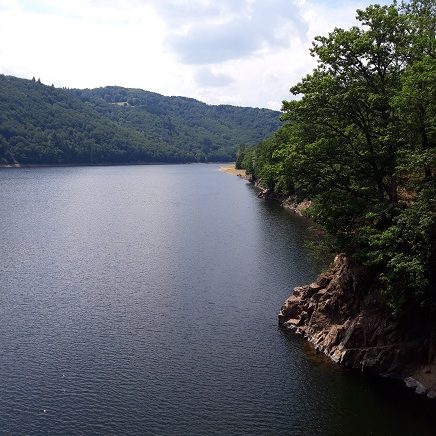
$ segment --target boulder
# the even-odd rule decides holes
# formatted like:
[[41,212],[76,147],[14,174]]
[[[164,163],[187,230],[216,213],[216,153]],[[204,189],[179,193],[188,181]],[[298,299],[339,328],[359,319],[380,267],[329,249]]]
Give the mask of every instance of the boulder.
[[405,380],[406,385],[414,388],[417,393],[425,394],[430,398],[436,397],[436,346],[432,332],[428,332],[424,338],[421,334],[413,334],[393,317],[380,296],[372,290],[371,282],[373,275],[369,270],[353,264],[345,255],[337,255],[330,271],[323,274],[313,283],[295,288],[292,295],[284,302],[279,313],[279,324],[282,328],[304,336],[318,351],[323,353],[342,366],[361,371],[381,374]]

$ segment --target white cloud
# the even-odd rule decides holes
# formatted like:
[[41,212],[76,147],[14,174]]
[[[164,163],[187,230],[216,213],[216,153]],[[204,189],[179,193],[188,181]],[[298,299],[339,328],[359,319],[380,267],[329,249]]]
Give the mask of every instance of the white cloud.
[[198,69],[196,76],[197,83],[205,87],[221,87],[230,85],[233,81],[232,77],[228,74],[217,72],[210,68],[205,67]]
[[[262,48],[274,49],[287,46],[293,36],[305,30],[304,21],[299,18],[300,10],[289,0],[246,0],[233,2],[224,1],[212,3],[208,8],[203,7],[200,13],[193,14],[193,18],[187,17],[183,20],[175,23],[175,29],[167,37],[168,44],[179,56],[182,61],[189,64],[207,64],[221,62],[250,55]],[[164,14],[169,13],[164,9]],[[181,28],[183,32],[177,31]]]
[[40,77],[44,83],[70,87],[94,87],[112,85],[140,88],[168,95],[183,95],[200,99],[212,104],[219,103],[279,108],[283,99],[290,98],[289,88],[314,67],[315,63],[308,51],[313,36],[331,31],[334,26],[348,27],[354,23],[355,9],[369,4],[362,0],[349,1],[301,0],[76,0],[0,0],[0,73],[23,77]]
[[45,83],[71,87],[94,87],[112,84],[156,90],[163,92],[175,92],[190,73],[189,69],[177,64],[172,54],[167,53],[162,49],[165,27],[153,9],[148,6],[138,6],[130,10],[107,7],[101,8],[82,0],[75,3],[75,9],[70,6],[74,2],[44,2],[41,12],[35,10],[15,7],[1,12],[0,25],[2,32],[0,43],[0,66],[1,72],[29,78],[33,76],[39,77]]

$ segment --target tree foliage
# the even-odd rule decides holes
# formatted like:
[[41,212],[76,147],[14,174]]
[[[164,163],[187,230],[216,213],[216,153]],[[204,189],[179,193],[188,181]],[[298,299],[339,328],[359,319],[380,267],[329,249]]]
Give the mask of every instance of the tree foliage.
[[244,151],[250,158],[246,168],[266,187],[285,194],[295,193],[301,198],[309,198],[314,202],[309,214],[335,238],[336,249],[344,252],[374,269],[388,302],[394,310],[400,310],[407,305],[433,307],[436,301],[434,286],[436,263],[435,197],[436,81],[435,32],[436,6],[431,0],[415,0],[398,6],[371,6],[356,13],[360,25],[347,30],[335,29],[326,36],[316,37],[310,53],[318,59],[318,67],[290,89],[295,99],[283,103],[283,126],[277,133],[254,148]]
[[60,89],[44,85],[40,81],[19,79],[14,77],[0,75],[0,163],[44,164],[83,163],[162,162],[185,162],[230,161],[235,159],[238,143],[254,144],[272,133],[279,125],[279,114],[272,110],[227,106],[213,106],[183,97],[167,97],[146,91],[116,87],[81,90]]

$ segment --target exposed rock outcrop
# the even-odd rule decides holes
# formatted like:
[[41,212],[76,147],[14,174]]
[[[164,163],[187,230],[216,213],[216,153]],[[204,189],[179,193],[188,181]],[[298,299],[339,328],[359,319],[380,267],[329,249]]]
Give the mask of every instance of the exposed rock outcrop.
[[312,202],[309,200],[297,201],[297,199],[294,195],[285,199],[281,203],[283,207],[292,211],[298,215],[303,216],[303,212],[311,206]]
[[284,303],[279,314],[279,324],[284,328],[302,335],[315,346],[317,350],[324,353],[337,363],[350,368],[404,379],[406,385],[415,389],[417,393],[425,394],[430,397],[436,397],[436,344],[430,331],[425,334],[413,328],[406,328],[393,318],[377,292],[370,292],[371,276],[364,268],[354,265],[343,255],[338,255],[330,272],[323,274],[313,284],[295,288],[293,293]]
[[271,195],[270,190],[267,188],[263,188],[259,186],[255,186],[259,189],[259,191],[257,195],[258,198],[269,198]]
[[298,215],[303,216],[303,212],[311,206],[312,202],[309,200],[298,201],[296,196],[292,196],[286,197],[275,194],[269,188],[265,188],[260,185],[258,181],[255,183],[255,187],[259,190],[258,195],[257,193],[258,198],[269,199],[275,200],[280,202],[282,207],[290,210]]

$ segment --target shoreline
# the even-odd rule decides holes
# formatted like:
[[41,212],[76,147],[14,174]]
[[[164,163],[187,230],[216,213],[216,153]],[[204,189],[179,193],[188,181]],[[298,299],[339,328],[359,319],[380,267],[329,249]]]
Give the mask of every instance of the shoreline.
[[30,168],[55,168],[84,167],[102,167],[125,166],[140,166],[163,165],[179,165],[202,164],[209,164],[222,165],[224,162],[122,162],[120,163],[76,163],[54,164],[22,164],[18,163],[14,164],[0,164],[0,169],[7,169]]
[[237,176],[238,177],[248,180],[244,169],[240,169],[240,170],[235,168],[234,163],[232,164],[221,165],[219,168],[219,171],[222,172]]
[[251,180],[250,176],[247,176],[244,169],[239,170],[235,169],[233,165],[224,165],[219,168],[219,171],[228,173],[239,177],[251,183],[255,188],[259,190],[258,198],[269,199],[274,200],[280,203],[282,207],[300,216],[304,216],[304,211],[311,206],[311,200],[305,200],[298,202],[295,196],[283,197],[275,196],[270,194],[269,190],[260,186],[256,183]]
[[367,293],[371,283],[370,272],[352,262],[344,255],[337,255],[330,270],[319,275],[313,283],[294,288],[292,293],[284,302],[278,315],[279,326],[284,330],[301,336],[314,347],[317,352],[324,354],[341,367],[351,369],[357,372],[366,373],[403,381],[406,387],[414,389],[415,393],[425,396],[430,399],[436,398],[436,359],[431,331],[426,335],[411,332],[394,317],[382,303],[382,297],[376,289]]
[[[312,283],[294,288],[290,295],[283,304],[278,315],[279,326],[287,332],[301,336],[319,353],[327,356],[333,362],[341,367],[402,381],[407,388],[430,399],[436,399],[436,355],[431,333],[424,337],[409,337],[381,303],[382,299],[376,292],[369,293],[365,299],[361,300],[369,283],[363,268],[351,264],[347,258],[342,255],[337,255],[328,272],[321,273]],[[283,207],[302,217],[305,209],[310,206],[310,201],[297,202],[293,197],[282,199],[270,197],[280,202]],[[255,185],[260,190],[258,198],[269,198],[269,191]],[[237,170],[225,172],[237,175]]]

